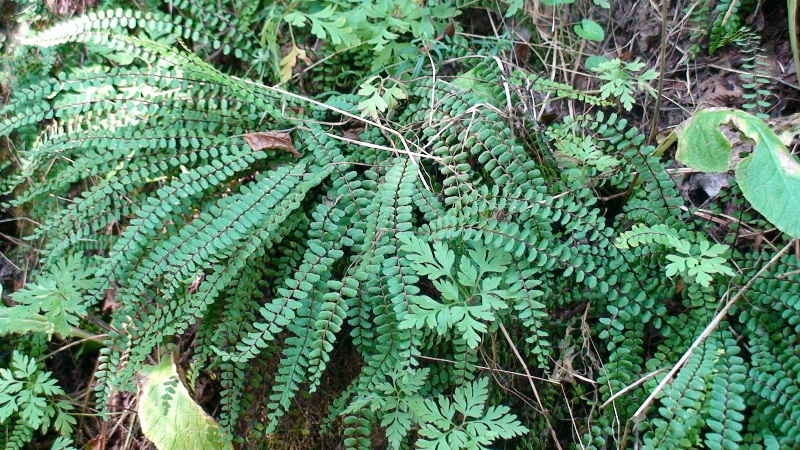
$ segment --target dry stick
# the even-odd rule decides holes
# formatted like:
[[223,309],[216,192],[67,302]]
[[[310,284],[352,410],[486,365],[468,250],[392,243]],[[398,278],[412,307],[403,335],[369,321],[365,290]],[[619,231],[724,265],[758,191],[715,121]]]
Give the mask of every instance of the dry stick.
[[536,28],[538,32],[538,27],[537,23],[539,18],[540,0],[533,0],[532,10],[530,15],[535,28]]
[[[402,134],[396,130],[365,118],[356,115],[335,107],[298,94],[293,93],[280,88],[261,84],[244,78],[232,77],[236,80],[275,92],[302,101],[310,103],[323,108],[351,118],[374,126],[397,137],[405,148],[405,153],[409,155],[413,163],[417,163],[416,159],[413,155],[408,142]],[[420,179],[423,185],[427,190],[432,191],[421,173],[419,173]]]
[[742,297],[759,277],[766,271],[785,253],[793,247],[795,240],[792,240],[781,250],[750,279],[723,307],[695,340],[680,359],[638,409],[628,422],[635,419],[638,425],[640,418],[653,401],[657,395],[685,364],[692,355],[694,350],[709,336],[726,316],[731,307]]
[[663,372],[665,369],[664,368],[651,372],[641,378],[615,393],[599,407],[603,409],[620,397],[639,386],[651,378]]
[[507,107],[510,115],[513,111],[513,107],[509,85],[506,78],[505,73],[505,67],[503,63],[499,57],[493,55],[493,59],[494,59],[500,71],[503,82],[504,91],[506,95],[507,103]]
[[[559,381],[528,375],[521,373],[498,368],[488,367],[489,366],[474,365],[475,368],[492,372],[498,372],[515,376],[537,380],[557,385],[562,383]],[[419,355],[417,358],[426,360],[446,363],[451,364],[457,364],[457,361],[441,358]],[[590,383],[597,384],[593,381],[589,380]]]
[[543,403],[532,379],[533,378],[529,371],[527,366],[520,354],[517,348],[503,324],[499,322],[499,327],[509,344],[514,354],[522,366],[528,378],[529,383],[531,387],[537,402],[541,410],[547,426],[558,449],[562,450],[561,446],[556,433],[550,422],[550,421]]
[[92,335],[83,330],[73,327],[72,330],[74,336],[87,336],[82,339],[69,343],[39,358],[36,362],[42,362],[58,353],[76,345],[86,342],[93,342],[102,346],[106,346],[105,342],[101,339],[108,337],[108,334],[104,334]]
[[570,422],[572,426],[576,436],[579,442],[578,443],[581,449],[587,449],[583,442],[580,430],[578,429],[577,422],[574,415],[572,406],[569,401],[563,384],[559,384],[559,388],[560,387],[565,400],[567,400],[565,403],[570,417]]
[[661,11],[661,42],[659,68],[659,78],[656,98],[655,102],[651,129],[647,141],[648,144],[652,144],[659,129],[659,118],[660,108],[664,85],[667,47],[667,10],[668,0],[662,0]]
[[358,140],[336,135],[329,133],[325,133],[329,137],[338,140],[361,146],[382,150],[390,152],[394,152],[424,159],[430,159],[439,163],[443,164],[444,162],[442,158],[431,155],[392,148],[384,146],[378,144],[374,144]]

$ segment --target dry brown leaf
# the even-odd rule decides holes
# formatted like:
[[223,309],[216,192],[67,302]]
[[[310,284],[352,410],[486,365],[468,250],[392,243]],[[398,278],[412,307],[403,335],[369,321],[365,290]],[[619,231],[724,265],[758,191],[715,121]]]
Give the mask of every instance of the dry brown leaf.
[[263,132],[255,132],[244,134],[243,136],[245,140],[252,149],[256,151],[266,149],[279,149],[286,150],[296,157],[302,157],[301,153],[294,147],[288,132],[280,131],[267,131]]
[[293,44],[288,47],[290,49],[286,51],[287,45],[282,46],[282,52],[285,56],[280,60],[279,64],[280,68],[281,82],[286,82],[291,78],[299,61],[303,61],[308,66],[312,65],[312,61],[309,57],[304,49],[300,48]]
[[86,450],[99,450],[103,448],[104,448],[104,444],[103,439],[100,437],[102,436],[98,436],[85,443],[83,449]]
[[93,8],[97,2],[96,0],[45,0],[44,4],[47,9],[54,14],[63,17],[69,17],[74,15],[77,13],[82,14],[88,9]]

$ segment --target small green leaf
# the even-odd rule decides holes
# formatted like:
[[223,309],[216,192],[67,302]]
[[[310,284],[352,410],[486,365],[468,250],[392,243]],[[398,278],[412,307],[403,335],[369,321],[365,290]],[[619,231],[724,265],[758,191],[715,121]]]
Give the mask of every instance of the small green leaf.
[[509,7],[505,15],[506,18],[511,17],[515,15],[524,5],[524,0],[512,0],[507,2],[509,5]]
[[138,414],[143,433],[160,450],[191,450],[195,449],[218,450],[228,450],[233,448],[217,422],[203,411],[201,407],[194,402],[188,391],[179,378],[174,357],[164,358],[158,366],[144,366],[138,374],[139,396]]
[[589,19],[583,19],[580,24],[574,26],[574,30],[577,35],[582,38],[587,40],[596,41],[602,41],[604,38],[604,31],[600,25],[593,21]]
[[595,55],[587,58],[584,64],[587,70],[592,71],[598,68],[602,64],[611,61],[610,59],[604,56]]
[[380,114],[395,107],[398,101],[407,97],[405,92],[396,84],[392,87],[388,87],[384,84],[384,80],[377,76],[374,76],[367,79],[360,87],[358,94],[366,98],[359,103],[358,107],[362,112],[362,116],[378,119]]
[[294,26],[301,27],[305,26],[307,20],[304,14],[297,11],[292,11],[284,16],[284,20],[285,22]]
[[492,90],[491,84],[482,79],[477,69],[474,68],[469,71],[455,78],[451,83],[455,86],[463,90],[480,96],[489,103],[494,103],[495,96]]

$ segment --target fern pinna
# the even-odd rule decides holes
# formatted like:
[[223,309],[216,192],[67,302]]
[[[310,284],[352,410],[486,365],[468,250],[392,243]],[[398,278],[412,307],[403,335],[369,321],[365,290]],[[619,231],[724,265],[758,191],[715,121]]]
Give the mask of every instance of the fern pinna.
[[[342,415],[348,448],[371,448],[374,426],[382,427],[391,448],[485,448],[495,439],[519,436],[536,420],[504,406],[488,406],[490,388],[482,368],[490,345],[501,362],[549,377],[576,351],[565,342],[581,342],[582,360],[570,359],[573,369],[589,374],[596,397],[572,437],[589,447],[628,446],[634,439],[651,448],[695,447],[732,448],[744,442],[796,442],[794,383],[775,380],[794,375],[796,309],[791,296],[797,284],[776,276],[752,286],[753,302],[782,306],[744,309],[700,346],[667,389],[662,390],[650,420],[631,424],[628,419],[715,312],[722,289],[710,282],[734,274],[726,258],[748,261],[741,273],[760,266],[725,245],[712,246],[686,211],[671,178],[637,129],[613,112],[597,111],[524,130],[536,93],[552,91],[597,108],[611,105],[567,86],[516,70],[510,72],[476,42],[479,52],[466,72],[449,78],[402,78],[407,99],[380,122],[358,120],[360,95],[328,95],[324,103],[224,73],[182,47],[149,38],[174,33],[199,43],[207,38],[190,23],[165,16],[118,10],[78,18],[29,37],[28,44],[43,47],[81,41],[137,56],[137,63],[111,68],[97,64],[17,88],[3,112],[0,135],[23,135],[39,125],[11,182],[16,188],[15,205],[26,205],[44,220],[31,237],[43,243],[43,274],[68,259],[95,277],[75,311],[84,311],[106,299],[116,303],[97,375],[98,403],[105,408],[116,390],[133,390],[135,375],[158,346],[190,331],[195,337],[190,379],[212,372],[222,388],[220,422],[230,431],[256,407],[267,410],[263,433],[273,433],[299,393],[317,391],[341,342],[350,342],[360,357],[358,373],[330,408],[327,427]],[[208,46],[248,62],[248,48],[222,17],[218,25],[222,40],[208,39]],[[252,145],[258,132],[283,141]],[[258,432],[235,437],[246,446],[258,441]],[[261,401],[246,392],[267,387],[270,393]],[[777,421],[746,414],[746,408],[781,418]],[[543,410],[557,390],[547,390],[538,406]],[[586,386],[574,385],[571,394],[578,403]],[[779,269],[788,273],[795,261],[784,258]],[[270,371],[259,373],[265,359],[275,361]],[[427,55],[415,67],[430,68]],[[532,132],[547,139],[525,140]]]

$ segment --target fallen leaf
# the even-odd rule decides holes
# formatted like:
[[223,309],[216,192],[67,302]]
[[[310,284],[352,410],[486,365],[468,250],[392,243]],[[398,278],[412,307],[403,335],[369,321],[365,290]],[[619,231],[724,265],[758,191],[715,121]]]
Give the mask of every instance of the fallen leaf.
[[143,433],[160,450],[233,450],[219,424],[196,404],[180,379],[174,357],[171,355],[162,359],[161,363],[156,366],[145,365],[137,375],[139,390],[138,416]]
[[244,134],[243,136],[245,140],[252,149],[256,151],[266,149],[281,149],[289,152],[296,157],[302,157],[301,153],[293,146],[291,139],[288,133],[283,131],[266,131],[264,132],[255,132]]
[[[698,112],[675,131],[678,136],[678,148],[675,155],[676,160],[687,166],[705,173],[726,173],[732,168],[735,172],[736,181],[744,196],[756,210],[780,230],[794,237],[800,237],[800,217],[796,213],[800,208],[800,163],[764,121],[743,111],[721,108],[712,108]],[[729,123],[751,142],[752,153],[742,155],[732,141],[736,134],[726,135],[723,130]]]

